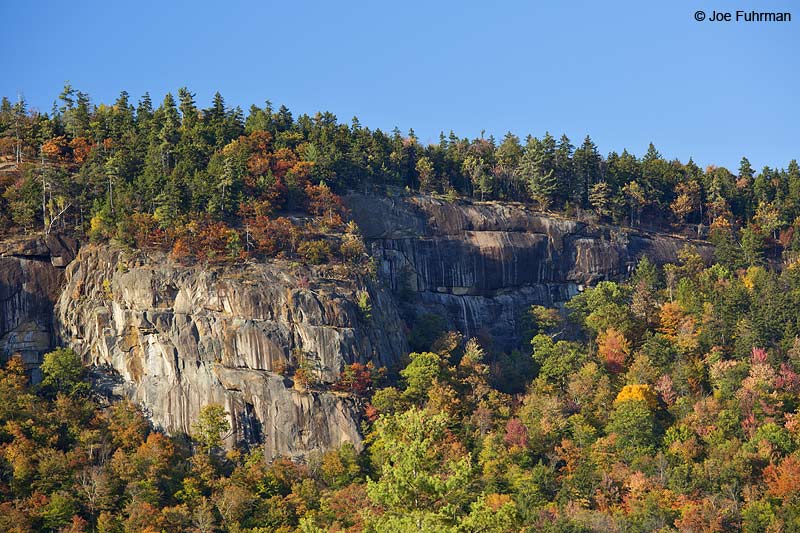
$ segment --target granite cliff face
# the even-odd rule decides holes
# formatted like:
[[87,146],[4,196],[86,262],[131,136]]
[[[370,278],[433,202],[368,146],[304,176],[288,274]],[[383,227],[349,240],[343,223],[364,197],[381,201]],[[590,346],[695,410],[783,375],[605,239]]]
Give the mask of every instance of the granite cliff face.
[[20,238],[0,242],[0,362],[15,354],[21,354],[35,382],[39,380],[39,367],[42,355],[53,348],[55,341],[52,325],[54,304],[58,297],[63,280],[63,266],[73,259],[78,246],[74,240],[54,235],[43,237]]
[[[371,283],[323,279],[315,271],[281,262],[233,267],[210,268],[179,266],[160,256],[139,254],[129,258],[121,250],[87,245],[67,269],[65,287],[56,306],[60,337],[94,366],[112,368],[121,378],[114,391],[144,406],[155,425],[169,432],[188,432],[203,405],[221,403],[232,416],[235,440],[263,442],[268,456],[283,455],[295,456],[337,447],[347,440],[360,445],[358,405],[353,399],[335,393],[300,390],[284,373],[300,359],[306,360],[319,380],[331,382],[346,363],[374,361],[376,365],[393,365],[406,349],[405,341],[396,326],[399,321],[391,298],[378,286]],[[371,318],[366,318],[355,303],[358,290],[368,290],[372,307]]]
[[[408,350],[401,315],[409,322],[426,313],[435,313],[466,335],[488,334],[499,348],[513,348],[519,342],[524,312],[531,304],[557,305],[598,280],[624,278],[643,254],[660,263],[675,260],[686,239],[597,226],[542,214],[516,204],[445,202],[428,197],[380,197],[351,194],[345,200],[372,251],[379,269],[378,281],[334,279],[329,270],[281,261],[222,267],[182,266],[157,253],[130,253],[111,246],[86,245],[75,257],[76,243],[54,236],[16,240],[0,244],[0,356],[22,353],[34,373],[43,353],[59,342],[72,348],[100,371],[98,384],[143,406],[155,425],[169,432],[188,432],[203,405],[219,402],[231,415],[234,430],[229,441],[262,442],[268,455],[304,456],[315,450],[333,449],[346,441],[361,445],[359,404],[347,395],[301,387],[292,381],[293,370],[302,362],[320,382],[334,382],[345,363],[373,361],[377,366],[394,366]],[[368,292],[372,310],[369,318],[356,303],[362,290]],[[702,243],[694,243],[703,255],[710,256],[712,248]]]
[[[469,336],[488,332],[497,346],[506,349],[514,347],[521,337],[523,326],[521,319],[529,305],[539,304],[551,306],[567,300],[585,287],[602,280],[618,280],[627,276],[644,254],[657,263],[676,261],[678,251],[688,242],[684,238],[625,230],[609,226],[597,226],[536,212],[523,205],[507,203],[450,203],[424,196],[390,198],[353,194],[346,197],[346,202],[378,262],[381,277],[396,293],[404,295],[412,314],[433,313],[446,318],[450,325]],[[703,242],[692,242],[705,257],[711,258],[712,248]]]

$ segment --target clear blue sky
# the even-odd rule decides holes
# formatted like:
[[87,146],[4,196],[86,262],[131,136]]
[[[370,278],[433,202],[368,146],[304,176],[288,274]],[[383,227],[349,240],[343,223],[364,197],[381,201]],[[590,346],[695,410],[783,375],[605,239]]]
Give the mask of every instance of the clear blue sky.
[[[666,157],[727,166],[735,171],[741,156],[746,154],[757,169],[764,165],[784,167],[790,159],[800,157],[800,3],[759,0],[630,1],[364,2],[259,1],[129,2],[0,1],[3,53],[0,94],[13,97],[20,91],[33,107],[48,111],[66,79],[98,102],[112,102],[123,88],[136,100],[148,90],[156,101],[185,84],[196,94],[199,105],[207,105],[217,89],[230,105],[285,104],[296,114],[328,110],[347,123],[354,115],[371,128],[414,130],[422,141],[436,141],[441,130],[475,138],[483,130],[500,138],[508,130],[521,135],[566,132],[576,145],[589,132],[603,153],[626,148],[641,156],[651,139]],[[697,9],[790,11],[795,19],[792,23],[698,23],[692,17]]]

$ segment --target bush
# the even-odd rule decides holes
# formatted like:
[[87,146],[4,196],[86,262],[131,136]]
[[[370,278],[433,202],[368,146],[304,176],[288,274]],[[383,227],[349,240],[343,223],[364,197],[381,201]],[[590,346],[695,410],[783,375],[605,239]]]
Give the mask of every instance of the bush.
[[298,248],[298,252],[308,263],[316,265],[322,264],[329,259],[331,252],[329,244],[323,240],[315,240],[302,243]]

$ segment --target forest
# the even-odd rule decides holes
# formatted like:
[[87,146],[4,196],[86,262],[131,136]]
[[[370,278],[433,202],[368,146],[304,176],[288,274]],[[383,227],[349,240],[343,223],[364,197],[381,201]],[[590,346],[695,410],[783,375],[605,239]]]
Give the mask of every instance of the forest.
[[674,263],[658,266],[643,256],[627,281],[602,281],[575,296],[564,308],[530,307],[522,353],[501,354],[434,321],[412,338],[412,351],[397,370],[349,364],[331,390],[358,400],[363,412],[364,450],[348,445],[298,461],[266,458],[258,446],[223,447],[231,426],[221,405],[207,405],[188,435],[168,436],[152,428],[141,410],[127,401],[110,403],[90,388],[88,371],[74,351],[62,347],[44,356],[41,383],[30,384],[21,358],[11,357],[0,369],[0,530],[12,532],[369,532],[800,531],[800,234],[800,169],[793,159],[786,168],[754,170],[744,157],[738,172],[663,159],[653,144],[641,159],[626,151],[601,156],[589,137],[577,148],[564,136],[461,139],[443,135],[437,144],[422,146],[416,136],[342,124],[331,113],[295,117],[284,107],[227,108],[218,94],[209,109],[199,110],[187,88],[167,96],[157,109],[146,94],[135,107],[124,92],[113,105],[94,105],[87,95],[66,86],[54,108],[45,115],[4,99],[0,111],[0,227],[5,234],[64,232],[132,248],[159,248],[181,262],[232,262],[287,257],[311,263],[353,265],[352,275],[371,275],[364,245],[340,197],[353,189],[387,195],[406,190],[436,195],[447,201],[521,201],[563,217],[704,237],[716,245],[712,265],[688,244]]
[[246,116],[241,108],[228,108],[218,92],[209,109],[198,109],[194,96],[186,87],[166,96],[157,109],[147,93],[134,105],[125,91],[113,104],[93,104],[89,96],[67,84],[48,114],[28,109],[23,98],[14,103],[5,96],[0,104],[0,232],[67,231],[98,240],[113,240],[140,248],[154,246],[173,251],[176,257],[199,256],[203,260],[235,260],[251,256],[296,255],[302,242],[317,249],[325,245],[324,233],[307,224],[303,214],[328,214],[327,230],[340,226],[344,213],[336,195],[352,190],[385,192],[393,187],[439,195],[447,199],[501,200],[529,203],[567,217],[704,236],[727,251],[727,260],[746,267],[800,246],[795,230],[800,214],[800,166],[792,159],[784,170],[765,167],[758,173],[744,157],[736,174],[722,167],[699,168],[694,162],[667,161],[652,144],[641,158],[625,150],[602,156],[589,136],[577,147],[564,135],[520,138],[508,132],[499,142],[494,137],[470,139],[441,134],[438,143],[423,146],[414,132],[370,130],[354,117],[349,126],[328,112],[296,117],[284,106],[252,106]]

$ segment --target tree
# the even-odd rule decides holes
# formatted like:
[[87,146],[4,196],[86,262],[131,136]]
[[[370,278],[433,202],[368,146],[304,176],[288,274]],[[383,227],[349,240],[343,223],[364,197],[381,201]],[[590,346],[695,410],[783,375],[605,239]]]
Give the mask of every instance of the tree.
[[573,157],[573,166],[576,176],[580,183],[580,194],[581,204],[585,207],[589,205],[589,192],[594,184],[600,181],[601,173],[601,159],[596,146],[588,134],[579,148],[575,150]]
[[438,354],[430,352],[422,352],[409,354],[411,361],[400,373],[406,383],[405,396],[415,401],[419,401],[423,399],[435,380],[440,376],[442,363],[441,358]]
[[467,454],[448,438],[448,420],[444,414],[434,414],[413,408],[405,412],[393,415],[382,415],[375,424],[373,431],[371,453],[377,468],[377,479],[368,479],[367,484],[367,493],[371,501],[384,508],[385,514],[370,517],[378,530],[410,531],[439,530],[450,526],[460,507],[467,502],[470,495],[471,460]]
[[610,420],[606,428],[608,434],[616,434],[616,447],[629,462],[639,455],[652,453],[656,442],[655,431],[655,420],[654,415],[646,399],[630,399],[623,397],[619,402],[615,401],[615,408],[611,415]]
[[751,225],[741,229],[740,236],[740,243],[743,259],[746,265],[753,266],[762,264],[764,260],[764,252],[766,245],[764,236],[759,227]]
[[589,197],[589,202],[599,217],[603,218],[609,216],[611,213],[611,191],[607,182],[601,181],[591,186]]
[[640,218],[642,210],[647,203],[646,193],[637,181],[631,181],[622,188],[627,202],[630,207],[630,223],[632,227],[640,224]]
[[495,152],[496,164],[492,171],[498,185],[504,198],[514,199],[519,200],[521,192],[515,171],[523,154],[523,151],[518,137],[509,132],[504,137],[502,142]]
[[700,185],[697,181],[693,181],[679,183],[676,187],[677,196],[670,206],[673,213],[680,222],[684,223],[689,215],[701,204],[700,197],[701,190]]
[[417,160],[415,168],[419,176],[420,190],[422,192],[428,193],[437,191],[439,188],[437,183],[433,164],[428,157],[423,156]]
[[474,155],[469,155],[464,161],[462,167],[464,172],[469,178],[474,190],[479,192],[481,200],[484,200],[485,196],[493,194],[494,185],[491,174],[487,165],[482,157]]
[[516,171],[521,180],[526,184],[530,195],[545,211],[549,208],[557,191],[557,180],[553,166],[553,154],[549,153],[547,145],[542,141],[532,137],[528,142]]
[[754,222],[758,225],[763,233],[768,235],[771,234],[777,239],[777,230],[786,224],[781,218],[779,210],[771,203],[760,201],[753,218]]
[[624,370],[631,348],[630,343],[621,332],[612,327],[600,333],[597,339],[598,349],[598,355],[608,370],[613,374],[619,374]]
[[231,428],[227,413],[223,406],[218,404],[209,404],[201,408],[197,422],[192,425],[192,435],[199,445],[201,450],[211,455],[213,450],[222,446],[222,440],[227,434]]
[[80,357],[70,348],[59,348],[54,351],[45,354],[41,366],[43,377],[41,385],[55,393],[62,393],[70,395],[77,395],[86,393],[90,386],[83,381],[84,368]]

